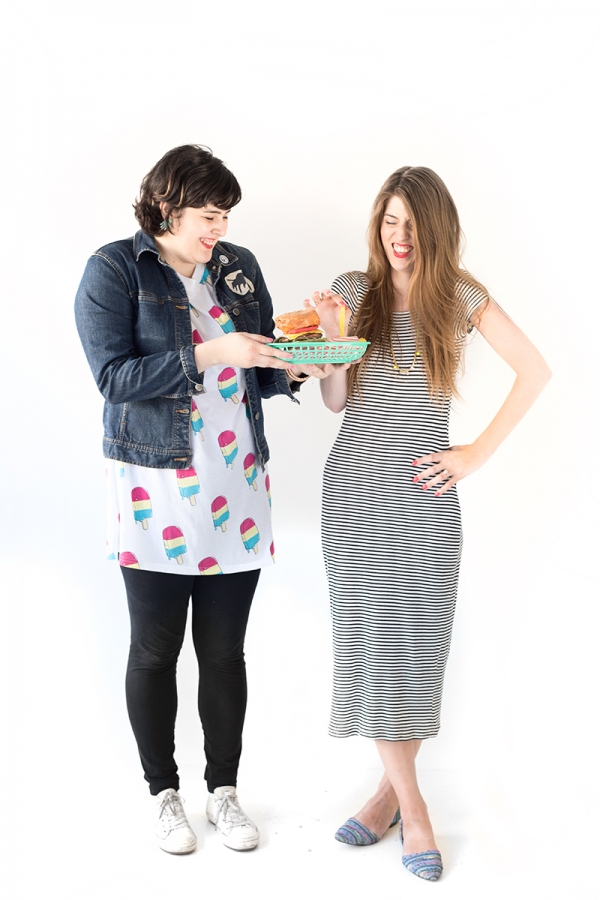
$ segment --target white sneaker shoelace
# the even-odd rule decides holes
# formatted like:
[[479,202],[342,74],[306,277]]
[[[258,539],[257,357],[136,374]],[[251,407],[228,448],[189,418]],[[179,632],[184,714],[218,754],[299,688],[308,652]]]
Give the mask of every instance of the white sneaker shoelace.
[[223,824],[229,829],[239,827],[247,826],[253,829],[255,827],[248,817],[241,808],[235,791],[227,792],[220,798],[215,798],[215,804],[217,808],[216,825],[221,819]]
[[181,827],[190,827],[182,805],[183,798],[178,795],[175,791],[169,791],[162,799],[159,806],[159,822],[164,826],[167,833]]

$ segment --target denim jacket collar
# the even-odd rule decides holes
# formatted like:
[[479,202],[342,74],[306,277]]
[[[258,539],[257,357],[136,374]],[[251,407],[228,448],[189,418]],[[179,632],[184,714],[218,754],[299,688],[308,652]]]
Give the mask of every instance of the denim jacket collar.
[[154,241],[154,237],[140,230],[138,230],[133,237],[133,254],[136,262],[138,262],[141,254],[145,251],[152,251],[158,256],[160,256],[158,249]]
[[[133,254],[137,263],[142,253],[146,251],[152,251],[158,258],[164,264],[153,237],[139,229],[134,236],[133,241]],[[229,251],[226,251],[218,241],[214,247],[208,266],[212,273],[219,271],[222,266],[230,266],[239,259]]]

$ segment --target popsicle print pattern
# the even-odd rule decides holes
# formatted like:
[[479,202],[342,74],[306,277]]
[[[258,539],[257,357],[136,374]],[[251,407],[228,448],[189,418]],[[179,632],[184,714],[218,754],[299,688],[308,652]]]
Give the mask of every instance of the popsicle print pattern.
[[227,467],[231,466],[232,470],[233,469],[235,457],[237,456],[238,450],[237,439],[235,433],[227,429],[218,436],[218,442]]
[[151,499],[147,491],[142,487],[134,487],[131,492],[131,498],[135,523],[141,523],[144,530],[148,529],[149,520],[153,515]]
[[265,485],[267,496],[269,502],[269,506],[271,509],[272,503],[271,498],[270,481],[270,477],[267,473],[265,480]]
[[198,563],[198,568],[201,575],[215,575],[222,574],[222,571],[217,560],[213,557],[206,557]]
[[242,401],[241,401],[245,408],[246,417],[250,420],[251,419],[251,415],[248,401],[246,392],[245,391],[242,397]]
[[[181,468],[160,473],[161,477],[147,477],[146,470],[120,461],[107,463],[110,495],[107,556],[114,556],[122,566],[148,570],[219,574],[272,563],[274,552],[269,517],[271,499],[269,478],[259,465],[259,455],[254,444],[252,426],[253,418],[243,371],[232,363],[221,363],[204,378],[206,391],[188,397],[189,434],[192,452]],[[195,288],[186,281],[191,303],[186,318],[191,324],[187,337],[197,343],[222,334],[234,332],[235,316],[222,308],[210,292]],[[196,287],[204,268],[199,266]]]
[[196,496],[200,491],[199,482],[195,468],[192,466],[186,469],[180,469],[176,470],[177,482],[181,498],[188,498],[192,506],[196,506]]
[[260,538],[259,532],[255,522],[252,518],[246,518],[242,523],[240,527],[241,538],[247,551],[253,550],[256,555],[258,552],[258,545]]
[[226,531],[226,523],[230,516],[227,499],[222,496],[218,496],[211,502],[211,511],[215,530],[220,527],[223,533]]
[[124,551],[119,554],[119,564],[123,567],[140,569],[139,563],[135,555],[128,551]]
[[200,434],[201,439],[204,441],[204,434],[201,432],[204,427],[204,422],[202,417],[200,413],[194,400],[192,398],[191,409],[192,407],[191,418],[191,423],[194,434]]
[[257,478],[257,470],[255,462],[255,455],[251,453],[248,453],[244,460],[244,474],[248,485],[257,491],[258,487],[256,480]]
[[275,562],[275,549],[274,542],[271,542],[270,547],[270,552],[273,562]]
[[168,526],[163,531],[163,542],[167,558],[176,560],[179,565],[184,563],[183,557],[187,550],[185,539],[182,531],[176,526]]
[[229,315],[218,306],[215,305],[210,308],[209,313],[212,318],[220,325],[224,333],[229,333],[234,332],[234,325]]
[[230,399],[236,404],[240,403],[237,394],[238,388],[236,372],[233,368],[227,367],[219,374],[217,382],[219,391],[224,400]]

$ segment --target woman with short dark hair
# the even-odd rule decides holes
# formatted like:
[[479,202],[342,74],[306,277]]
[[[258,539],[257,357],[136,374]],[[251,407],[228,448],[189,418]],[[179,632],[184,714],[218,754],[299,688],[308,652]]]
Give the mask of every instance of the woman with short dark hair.
[[248,850],[258,845],[258,830],[239,805],[236,789],[246,703],[246,676],[243,647],[248,616],[261,568],[274,562],[270,514],[269,452],[264,433],[261,400],[279,394],[290,396],[310,374],[323,379],[333,367],[289,366],[289,355],[273,348],[272,303],[257,261],[247,249],[225,242],[229,212],[242,198],[235,176],[206,148],[189,144],[169,151],[144,178],[135,210],[141,229],[133,237],[103,246],[90,257],[78,291],[75,305],[78,330],[92,373],[105,399],[104,436],[108,489],[108,557],[119,561],[125,584],[131,621],[131,643],[126,680],[127,705],[146,780],[158,803],[157,835],[161,848],[170,853],[190,853],[197,845],[178,794],[179,778],[174,756],[174,729],[177,706],[176,666],[185,631],[188,603],[192,600],[192,634],[200,671],[198,707],[204,733],[208,795],[207,814],[229,848]]

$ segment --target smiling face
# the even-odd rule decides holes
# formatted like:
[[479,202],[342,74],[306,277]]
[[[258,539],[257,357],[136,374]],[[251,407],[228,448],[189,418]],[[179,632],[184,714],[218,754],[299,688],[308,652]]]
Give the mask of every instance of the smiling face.
[[181,274],[191,277],[196,266],[202,263],[206,264],[210,260],[215,243],[227,233],[229,210],[223,210],[211,205],[199,208],[185,206],[179,217],[172,216],[171,233],[167,232],[155,238],[155,242],[167,262]]
[[415,256],[413,225],[408,211],[400,196],[393,196],[386,205],[380,230],[381,241],[390,265],[395,272],[411,274],[414,268]]

